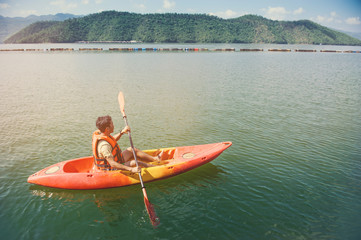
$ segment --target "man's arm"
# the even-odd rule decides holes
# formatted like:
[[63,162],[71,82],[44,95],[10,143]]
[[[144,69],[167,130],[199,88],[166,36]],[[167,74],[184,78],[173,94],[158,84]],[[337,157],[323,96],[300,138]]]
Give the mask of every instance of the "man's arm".
[[115,161],[113,157],[106,157],[106,159],[111,166],[112,167],[118,169],[130,171],[134,173],[138,173],[139,171],[140,170],[136,167],[130,167],[119,163]]
[[114,137],[116,141],[118,141],[122,135],[130,131],[130,127],[129,126],[125,126],[127,127],[123,127],[125,128],[119,133],[113,136]]

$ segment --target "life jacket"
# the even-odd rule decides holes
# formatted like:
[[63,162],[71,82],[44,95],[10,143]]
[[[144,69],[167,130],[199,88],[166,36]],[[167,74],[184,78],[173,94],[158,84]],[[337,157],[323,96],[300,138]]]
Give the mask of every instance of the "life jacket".
[[92,140],[92,148],[95,164],[99,169],[104,170],[114,170],[105,158],[100,158],[98,152],[98,144],[100,140],[104,140],[108,142],[111,145],[112,149],[112,154],[114,158],[115,161],[122,164],[123,162],[123,158],[121,150],[115,139],[111,135],[107,136],[102,135],[100,131],[101,130],[97,130],[93,133]]

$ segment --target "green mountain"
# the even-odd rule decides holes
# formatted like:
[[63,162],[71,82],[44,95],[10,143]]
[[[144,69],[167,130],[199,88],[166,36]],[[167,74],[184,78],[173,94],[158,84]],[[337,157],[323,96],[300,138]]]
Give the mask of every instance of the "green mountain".
[[325,27],[308,20],[294,21],[274,21],[259,16],[251,15],[246,15],[238,18],[230,19],[224,19],[203,14],[179,14],[175,13],[159,14],[140,14],[124,12],[108,11],[89,15],[83,17],[70,19],[63,21],[46,21],[34,23],[20,31],[6,40],[5,43],[69,43],[79,41],[128,41],[133,40],[152,43],[157,42],[180,43],[270,43],[293,44],[320,44],[343,45],[361,45],[361,41],[347,35]]

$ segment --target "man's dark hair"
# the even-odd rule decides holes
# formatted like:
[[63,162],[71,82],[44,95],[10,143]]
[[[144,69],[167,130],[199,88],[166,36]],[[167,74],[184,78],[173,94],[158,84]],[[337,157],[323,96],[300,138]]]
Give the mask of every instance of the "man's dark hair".
[[107,116],[103,116],[99,117],[98,118],[96,121],[96,127],[102,132],[104,132],[106,128],[110,126],[112,119],[108,114]]

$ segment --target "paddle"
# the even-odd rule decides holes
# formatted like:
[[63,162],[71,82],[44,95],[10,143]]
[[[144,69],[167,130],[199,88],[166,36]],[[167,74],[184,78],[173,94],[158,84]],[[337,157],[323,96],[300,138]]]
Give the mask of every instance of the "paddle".
[[[153,205],[149,202],[146,191],[141,174],[141,172],[139,172],[139,177],[143,193],[145,206],[149,216],[152,224],[155,228],[159,223],[159,219],[156,215]],[[123,93],[120,91],[118,95],[118,103],[119,101],[120,110],[123,116],[126,126],[129,126],[128,123],[124,108],[125,104],[124,97]],[[130,132],[128,132],[130,143],[137,168],[139,166],[138,163],[133,143]]]

